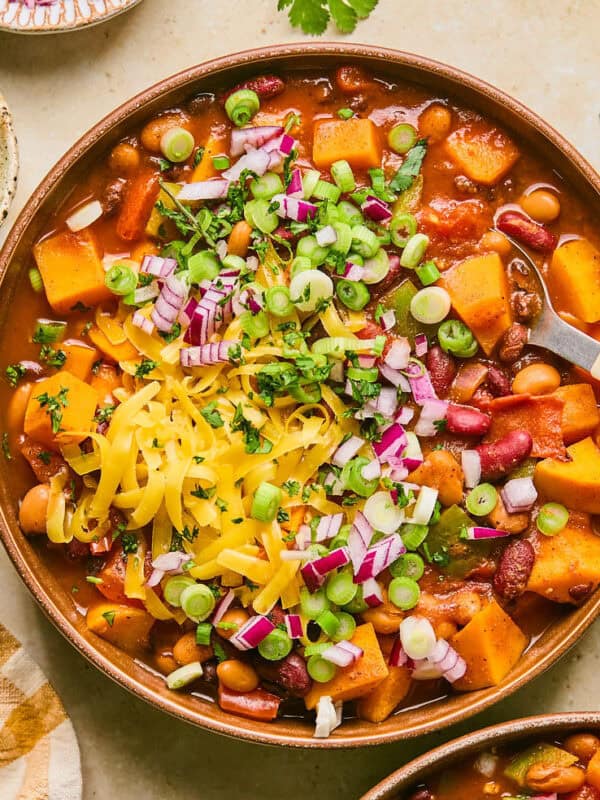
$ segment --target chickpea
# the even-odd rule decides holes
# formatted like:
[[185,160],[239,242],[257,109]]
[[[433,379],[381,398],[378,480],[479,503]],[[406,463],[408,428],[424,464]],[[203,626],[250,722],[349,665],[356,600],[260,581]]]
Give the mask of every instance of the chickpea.
[[170,649],[163,649],[154,654],[154,663],[156,667],[162,674],[167,675],[169,674],[179,667],[179,663],[174,658]]
[[528,366],[519,371],[515,377],[512,384],[512,390],[514,394],[525,394],[540,395],[552,392],[560,386],[561,380],[559,372],[553,367],[549,365],[541,363],[536,363]]
[[48,484],[40,483],[28,491],[22,500],[19,512],[19,523],[21,527],[26,533],[35,534],[46,534],[46,517],[50,493],[50,488]]
[[24,423],[26,409],[31,394],[33,383],[23,383],[16,388],[12,394],[8,404],[7,415],[7,427],[13,431],[22,431]]
[[221,620],[221,623],[225,623],[227,626],[232,625],[238,626],[235,628],[224,628],[216,627],[217,633],[223,638],[228,639],[248,621],[249,615],[243,608],[233,608],[226,611]]
[[160,143],[163,135],[170,129],[176,127],[185,127],[188,122],[188,117],[182,113],[172,113],[161,116],[155,118],[145,125],[141,133],[141,141],[144,148],[153,153],[161,153]]
[[212,647],[203,645],[197,645],[195,631],[190,631],[182,636],[175,644],[173,648],[173,656],[178,665],[184,665],[195,662],[203,663],[213,657],[213,652]]
[[420,115],[418,122],[419,131],[421,135],[427,137],[433,142],[438,142],[445,138],[450,132],[452,124],[452,113],[448,108],[440,104],[432,104]]
[[387,600],[387,592],[384,591],[384,602],[380,606],[366,610],[362,615],[365,622],[371,623],[378,634],[394,634],[398,632],[399,626],[405,616],[403,612]]
[[259,686],[260,680],[256,670],[250,665],[237,660],[232,659],[221,662],[217,667],[217,675],[221,683],[231,690],[244,693],[253,691]]
[[481,609],[481,600],[480,595],[475,592],[469,591],[464,591],[459,593],[454,601],[454,620],[461,626],[465,626]]
[[561,211],[561,207],[559,199],[550,191],[542,189],[538,189],[520,198],[520,204],[523,209],[531,218],[540,223],[550,223],[557,219]]
[[131,175],[137,171],[141,163],[141,156],[139,150],[134,146],[126,142],[122,142],[114,147],[109,158],[109,165],[112,171],[120,175]]
[[565,767],[542,763],[538,763],[531,766],[527,772],[525,779],[527,787],[537,792],[544,793],[554,793],[563,794],[576,791],[585,783],[585,773],[583,769],[575,766]]
[[570,736],[564,741],[564,748],[577,757],[582,763],[587,764],[600,748],[600,739],[596,736],[590,733],[578,733]]
[[511,253],[512,245],[505,235],[497,231],[487,231],[481,238],[479,242],[479,248],[484,252],[492,251],[497,253],[501,256],[507,256]]

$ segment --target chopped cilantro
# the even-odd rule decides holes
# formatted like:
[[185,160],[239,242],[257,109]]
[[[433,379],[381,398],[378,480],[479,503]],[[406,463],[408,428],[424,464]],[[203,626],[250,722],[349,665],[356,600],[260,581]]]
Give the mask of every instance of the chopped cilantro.
[[26,374],[27,370],[21,363],[17,363],[12,365],[7,366],[5,370],[5,375],[8,382],[12,387],[15,387],[21,378]]
[[136,553],[138,549],[138,540],[136,535],[132,533],[126,532],[121,535],[122,546],[124,553],[128,554],[132,553]]
[[242,432],[245,445],[245,449],[248,454],[265,454],[271,452],[273,445],[271,441],[265,438],[262,439],[262,444],[259,430],[244,416],[242,404],[235,405],[235,413],[231,425],[231,430],[235,432],[240,431]]
[[295,480],[289,479],[282,484],[282,488],[287,492],[290,497],[294,497],[299,493],[300,489],[300,483]]
[[221,512],[223,512],[227,511],[228,507],[228,503],[226,501],[219,497],[217,497],[215,503]]
[[166,341],[164,342],[170,343],[179,337],[181,333],[181,324],[176,321],[170,331],[164,332],[159,331],[159,335]]
[[40,459],[45,465],[49,465],[51,461],[52,457],[52,454],[48,451],[40,451],[38,455]]
[[191,495],[199,499],[209,499],[215,494],[216,490],[216,486],[208,487],[205,489],[198,484],[196,484],[195,489],[190,492]]
[[204,457],[197,455],[193,457],[194,462],[197,464],[198,464],[202,463],[205,459]]
[[277,514],[277,522],[281,523],[289,521],[290,517],[289,513],[283,509],[279,507]]
[[338,117],[344,120],[348,120],[354,116],[354,111],[350,108],[340,108],[337,112]]
[[102,614],[102,616],[107,622],[110,627],[112,627],[116,616],[116,612],[114,611],[107,611]]
[[437,432],[437,433],[441,433],[445,431],[447,427],[447,419],[443,418],[441,419],[435,420],[434,419],[433,424]]
[[194,168],[199,165],[202,160],[204,155],[205,149],[204,147],[198,147],[195,153],[194,152],[193,165]]
[[4,457],[8,461],[12,460],[12,455],[10,451],[9,442],[9,437],[7,432],[2,433],[2,449]]
[[46,412],[49,416],[51,421],[52,431],[55,435],[59,432],[62,421],[62,411],[68,404],[67,395],[70,390],[66,387],[61,387],[58,394],[54,396],[48,395],[48,393],[44,393],[36,397],[41,408],[46,408]]
[[409,189],[420,172],[428,147],[426,139],[420,139],[408,152],[403,163],[390,183],[390,188],[394,191],[401,193]]
[[374,320],[378,323],[379,323],[382,317],[385,312],[385,309],[381,303],[378,303],[375,310],[374,315]]
[[224,426],[224,421],[219,411],[216,409],[217,403],[216,401],[212,401],[204,408],[200,412],[203,417],[210,426],[214,429],[220,428]]
[[158,362],[144,358],[136,367],[135,372],[135,378],[142,378],[146,376],[151,372],[157,367],[159,366]]
[[94,418],[97,423],[101,424],[109,422],[112,415],[116,408],[116,405],[110,405],[102,408],[98,409]]
[[171,162],[164,158],[160,158],[159,161],[159,166],[161,173],[169,171],[172,167],[173,166]]

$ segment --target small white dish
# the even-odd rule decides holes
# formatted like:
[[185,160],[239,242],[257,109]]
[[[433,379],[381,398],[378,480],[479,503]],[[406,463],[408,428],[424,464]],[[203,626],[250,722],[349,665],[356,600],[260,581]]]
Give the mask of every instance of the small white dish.
[[142,0],[58,0],[44,5],[24,0],[0,0],[0,30],[22,33],[51,33],[68,31],[91,26],[102,22],[128,10],[137,4]]
[[16,191],[19,160],[16,137],[14,131],[11,114],[2,95],[0,93],[0,227],[8,215],[8,210]]

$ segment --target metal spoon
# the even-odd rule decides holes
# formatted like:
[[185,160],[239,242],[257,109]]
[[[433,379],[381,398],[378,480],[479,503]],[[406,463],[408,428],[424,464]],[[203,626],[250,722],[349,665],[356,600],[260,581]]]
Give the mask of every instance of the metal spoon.
[[537,265],[525,249],[510,236],[503,234],[510,241],[514,248],[519,251],[536,276],[541,289],[542,303],[542,308],[530,325],[528,343],[542,347],[586,370],[596,379],[600,380],[600,343],[586,334],[562,320],[554,309],[543,277]]

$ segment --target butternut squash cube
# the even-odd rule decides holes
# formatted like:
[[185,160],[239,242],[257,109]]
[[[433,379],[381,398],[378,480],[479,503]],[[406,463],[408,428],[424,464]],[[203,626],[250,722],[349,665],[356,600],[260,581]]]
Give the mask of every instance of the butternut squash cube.
[[122,343],[117,345],[112,344],[103,332],[98,327],[94,326],[88,331],[88,336],[94,344],[106,357],[115,362],[130,360],[137,358],[139,354],[135,347],[128,341]]
[[313,146],[313,161],[318,168],[325,169],[338,160],[347,160],[354,169],[366,169],[381,166],[381,147],[376,126],[368,119],[335,120],[326,119],[315,123]]
[[446,450],[433,450],[419,467],[408,476],[407,480],[418,485],[425,485],[438,490],[441,504],[447,507],[460,503],[463,498],[464,475],[461,467],[450,451]]
[[551,288],[559,297],[563,306],[576,317],[588,323],[600,321],[600,252],[586,239],[578,239],[566,242],[554,251],[549,269],[549,280]]
[[66,360],[63,369],[81,380],[86,381],[91,372],[92,366],[99,356],[98,351],[85,343],[77,340],[67,340],[60,345],[60,349],[66,354]]
[[588,764],[586,772],[586,782],[596,789],[600,791],[600,751],[596,751],[592,758]]
[[348,668],[340,669],[332,680],[326,683],[320,683],[314,682],[311,689],[305,698],[306,709],[314,709],[322,696],[330,696],[334,702],[352,700],[362,696],[373,690],[390,673],[384,659],[372,623],[367,623],[357,627],[351,641],[363,650],[364,655]]
[[580,383],[561,386],[552,393],[563,401],[562,422],[562,432],[565,443],[570,444],[591,435],[600,423],[600,417],[593,389],[590,384]]
[[87,628],[113,644],[129,653],[134,654],[148,647],[150,630],[156,620],[148,612],[140,608],[108,602],[102,602],[89,608],[86,619]]
[[404,700],[410,689],[412,681],[411,676],[411,670],[404,666],[400,667],[390,666],[388,675],[370,692],[359,699],[357,703],[357,711],[359,718],[375,723],[380,723],[389,717],[400,703]]
[[490,355],[503,333],[512,324],[512,319],[509,301],[509,289],[503,264],[498,253],[492,253],[481,256],[473,257],[461,262],[446,272],[438,283],[449,292],[454,309],[466,325],[470,327],[486,355]]
[[[25,412],[24,431],[30,438],[45,445],[51,450],[58,450],[61,444],[81,442],[93,427],[93,420],[98,402],[97,392],[89,385],[66,371],[61,371],[52,376],[34,384]],[[76,435],[69,435],[70,431],[83,432]]]
[[466,126],[453,132],[446,140],[446,149],[451,159],[461,170],[466,176],[476,183],[486,185],[494,185],[509,171],[519,158],[519,150],[509,137],[501,131],[495,128],[487,129],[476,128],[472,126]]
[[556,602],[577,604],[581,599],[581,595],[571,591],[576,588],[592,591],[600,584],[600,537],[594,534],[589,526],[579,527],[570,524],[554,536],[546,536],[537,531],[533,534],[531,541],[536,551],[536,558],[527,589]]
[[534,474],[534,480],[536,487],[541,494],[572,509],[593,514],[600,514],[600,451],[592,439],[588,437],[568,447],[567,452],[571,459],[570,461],[560,461],[550,458],[537,463]]
[[220,154],[228,152],[229,148],[229,140],[225,130],[221,127],[216,127],[211,130],[208,140],[205,145],[203,157],[194,169],[189,182],[197,182],[216,177],[221,174],[214,167],[212,158]]
[[89,230],[85,229],[76,233],[65,231],[36,244],[33,250],[37,265],[41,273],[48,302],[56,312],[63,314],[76,310],[79,304],[94,306],[113,296],[105,284],[105,274],[97,241]]
[[521,656],[528,642],[527,637],[496,601],[492,601],[474,616],[471,621],[449,641],[467,663],[467,672],[463,678],[453,684],[459,690],[476,690],[499,684],[516,664]]

